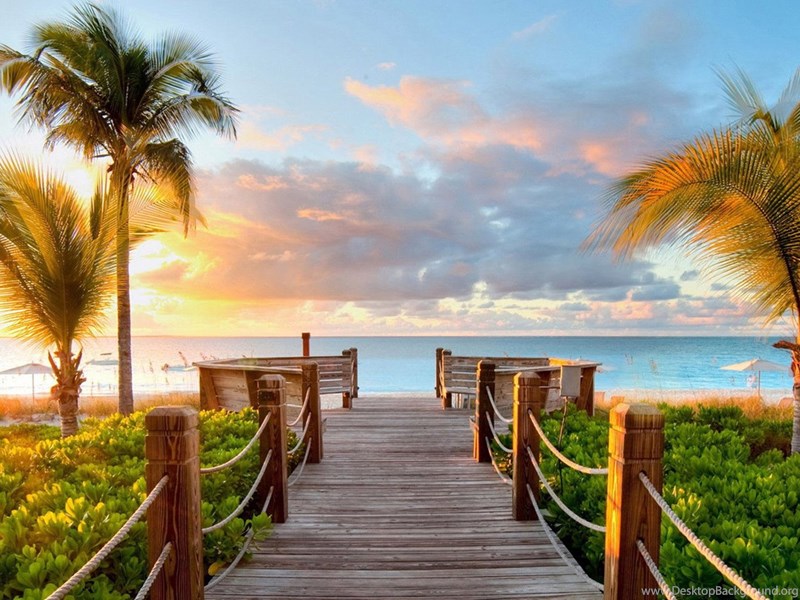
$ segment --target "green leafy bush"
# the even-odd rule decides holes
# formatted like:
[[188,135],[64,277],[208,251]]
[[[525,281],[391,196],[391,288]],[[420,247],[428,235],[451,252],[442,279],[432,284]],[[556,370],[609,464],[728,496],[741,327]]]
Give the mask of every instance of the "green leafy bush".
[[[20,425],[0,429],[0,599],[32,600],[44,598],[86,563],[116,532],[147,496],[144,474],[144,412],[127,417],[116,415],[103,420],[90,419],[84,422],[78,435],[62,440],[57,427]],[[74,600],[122,600],[134,597],[148,573],[146,523],[140,522],[89,578],[75,588],[70,597]],[[229,469],[201,478],[202,520],[204,528],[228,515],[244,498],[259,470],[257,444],[242,460]],[[210,411],[200,413],[201,465],[216,465],[237,454],[257,430],[257,414],[250,409],[237,413]],[[269,533],[270,521],[251,502],[244,512],[225,527],[204,537],[204,559],[212,572],[232,560],[242,547],[247,529],[252,527],[257,540]],[[294,445],[298,439],[290,432],[289,445]]]
[[[782,588],[791,594],[800,584],[800,456],[785,458],[791,436],[791,422],[772,419],[747,419],[738,407],[661,407],[666,416],[663,495],[676,513],[731,567],[757,588],[778,590],[777,598],[793,597],[779,594]],[[720,598],[731,597],[732,591],[726,579],[697,552],[664,515],[662,523],[661,570],[670,585],[685,588],[720,589]],[[581,474],[565,467],[542,444],[542,467],[551,485],[571,509],[591,521],[602,525],[605,521],[606,478]],[[592,418],[581,412],[568,415],[560,448],[565,455],[586,466],[606,466],[608,451],[608,420],[606,415]],[[549,498],[543,488],[544,509],[549,522],[590,576],[602,580],[605,536],[586,529],[571,520]],[[550,440],[558,440],[562,415],[554,414],[541,420]]]

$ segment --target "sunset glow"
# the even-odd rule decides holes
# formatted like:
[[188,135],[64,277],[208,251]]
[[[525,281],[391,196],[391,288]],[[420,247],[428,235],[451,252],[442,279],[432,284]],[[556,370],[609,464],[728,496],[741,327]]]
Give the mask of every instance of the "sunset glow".
[[[731,118],[714,68],[743,68],[772,101],[798,65],[794,45],[800,13],[792,2],[771,2],[755,11],[749,2],[711,3],[561,2],[386,2],[328,1],[232,3],[145,0],[120,7],[147,36],[175,29],[206,41],[220,62],[227,93],[242,110],[237,141],[222,140],[210,133],[187,140],[196,164],[197,204],[209,224],[184,237],[178,229],[142,244],[132,255],[134,335],[290,335],[309,330],[319,335],[499,334],[504,335],[766,334],[760,323],[716,280],[671,248],[623,264],[579,250],[600,214],[606,188],[633,166]],[[0,97],[0,151],[44,158],[86,197],[103,162],[90,167],[66,150],[42,151],[43,132],[16,122],[13,98]],[[0,28],[0,42],[26,50],[27,33],[36,22],[63,16],[73,3],[65,0],[35,0],[6,6]],[[779,323],[770,333],[783,333],[789,325]],[[115,332],[114,319],[109,317],[107,333]]]

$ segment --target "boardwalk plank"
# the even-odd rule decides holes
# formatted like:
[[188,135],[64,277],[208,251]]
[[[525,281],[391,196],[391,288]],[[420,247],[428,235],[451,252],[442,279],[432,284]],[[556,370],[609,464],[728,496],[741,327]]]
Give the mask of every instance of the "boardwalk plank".
[[328,411],[323,463],[306,466],[302,479],[290,489],[289,521],[276,526],[270,538],[260,543],[250,562],[237,568],[223,583],[205,596],[210,600],[280,598],[284,600],[361,598],[405,600],[436,597],[470,600],[558,598],[577,600],[598,600],[602,596],[560,558],[537,523],[522,523],[511,520],[510,488],[500,482],[490,466],[473,462],[471,433],[465,411],[442,411],[434,399],[402,399],[390,400],[358,399],[352,411]]

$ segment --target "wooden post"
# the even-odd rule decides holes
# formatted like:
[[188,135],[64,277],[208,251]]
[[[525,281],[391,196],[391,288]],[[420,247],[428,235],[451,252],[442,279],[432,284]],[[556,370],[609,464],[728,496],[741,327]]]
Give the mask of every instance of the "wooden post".
[[205,367],[198,367],[199,379],[200,409],[203,410],[220,409],[220,405],[216,393],[211,370]]
[[310,356],[310,332],[304,332],[301,334],[302,340],[302,357],[306,357]]
[[351,362],[351,398],[358,398],[358,392],[359,388],[358,383],[358,352],[357,348],[350,348],[349,350]]
[[260,439],[260,455],[262,462],[271,448],[272,457],[260,485],[259,494],[262,505],[271,487],[273,489],[272,497],[267,508],[273,523],[284,523],[288,516],[287,452],[285,389],[285,378],[280,375],[263,375],[259,380],[258,396],[260,420],[269,412],[273,413]]
[[494,425],[494,411],[489,400],[489,392],[493,397],[495,390],[495,364],[481,360],[477,365],[476,400],[476,406],[475,419],[477,427],[474,431],[473,458],[479,462],[491,462],[491,455],[485,440],[488,436],[491,441],[492,435],[487,420],[487,414]]
[[307,392],[310,396],[307,410],[302,413],[300,421],[303,425],[310,415],[310,420],[306,441],[311,444],[308,459],[308,463],[319,463],[323,457],[323,443],[320,396],[319,389],[319,368],[317,363],[302,364],[302,396],[304,402]]
[[635,541],[641,539],[657,565],[659,558],[661,510],[644,487],[639,477],[640,472],[644,471],[660,493],[662,488],[663,472],[662,461],[664,450],[664,416],[653,406],[641,404],[620,404],[610,412],[609,461],[606,526],[604,592],[604,600],[624,600],[641,597],[645,588],[656,589],[657,585],[640,554]]
[[[442,358],[443,348],[439,347],[440,348],[436,348],[435,355],[435,392],[436,398],[443,399],[442,388],[441,384],[442,376]],[[442,408],[446,408],[444,404]]]
[[439,394],[442,399],[442,408],[447,409],[452,408],[452,393],[448,392],[446,388],[446,380],[445,363],[448,357],[452,356],[452,351],[444,349],[441,353],[440,358],[440,362],[437,363],[438,375]]
[[594,378],[597,367],[583,367],[581,370],[581,375],[580,396],[576,403],[577,407],[586,411],[590,416],[594,415]]
[[150,492],[165,474],[169,477],[168,483],[147,511],[148,547],[149,565],[153,566],[167,541],[173,544],[172,553],[151,589],[151,599],[156,600],[173,600],[179,598],[202,600],[204,596],[203,544],[201,518],[198,414],[192,407],[177,407],[157,407],[144,417],[147,430],[145,442],[147,488]]
[[514,380],[513,423],[513,454],[512,517],[518,521],[537,520],[537,516],[527,490],[529,484],[538,503],[540,496],[539,479],[527,451],[528,446],[538,461],[541,459],[540,448],[540,437],[530,420],[529,410],[538,422],[546,396],[546,391],[542,386],[542,378],[534,372],[523,372],[515,374]]

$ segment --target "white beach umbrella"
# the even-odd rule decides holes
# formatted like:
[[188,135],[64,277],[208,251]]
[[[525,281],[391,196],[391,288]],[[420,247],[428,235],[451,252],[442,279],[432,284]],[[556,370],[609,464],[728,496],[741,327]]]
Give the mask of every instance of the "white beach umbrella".
[[53,376],[52,369],[48,366],[43,365],[39,363],[33,362],[11,368],[0,372],[0,375],[31,375],[31,381],[32,401],[34,397],[34,376],[40,374]]
[[760,397],[761,371],[774,372],[781,372],[788,373],[789,369],[787,365],[783,365],[759,358],[755,358],[750,360],[721,367],[721,370],[742,371],[751,371],[757,374],[757,390]]

